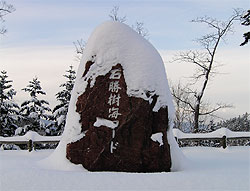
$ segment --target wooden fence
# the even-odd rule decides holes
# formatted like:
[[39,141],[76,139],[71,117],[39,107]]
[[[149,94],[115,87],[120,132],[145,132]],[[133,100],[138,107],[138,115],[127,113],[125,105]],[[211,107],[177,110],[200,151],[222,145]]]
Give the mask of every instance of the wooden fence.
[[7,140],[7,141],[0,140],[0,145],[5,144],[23,145],[27,145],[28,151],[30,152],[34,150],[36,150],[36,146],[39,144],[57,144],[61,141],[57,140],[48,140],[50,141],[46,140],[44,141],[38,140],[40,141],[34,141],[30,139],[31,140],[21,141],[13,141],[15,140],[11,141]]
[[250,137],[226,137],[224,134],[224,136],[220,138],[218,137],[211,137],[195,138],[179,138],[175,137],[176,140],[179,145],[181,145],[180,142],[181,141],[190,141],[194,142],[203,141],[218,141],[220,142],[220,146],[224,148],[225,149],[228,145],[228,141],[233,140],[249,140],[250,143]]
[[[188,133],[184,133],[178,129],[173,129],[173,133],[177,142],[180,146],[193,146],[196,141],[197,144],[204,145],[201,141],[209,141],[214,142],[213,144],[209,144],[205,143],[205,146],[215,146],[215,142],[217,147],[219,146],[225,148],[227,147],[230,142],[230,141],[235,140],[241,140],[238,142],[243,142],[245,146],[246,145],[250,145],[250,132],[235,132],[231,131],[225,128],[221,128],[217,130],[209,133],[200,133],[196,134]],[[42,149],[41,144],[57,144],[61,141],[61,136],[42,136],[37,133],[33,131],[28,131],[25,135],[21,136],[7,137],[0,137],[0,145],[5,144],[23,145],[27,145],[27,149],[31,152],[32,150],[36,149],[39,144]]]
[[245,145],[250,145],[250,132],[240,132],[232,131],[226,128],[221,128],[209,133],[185,133],[181,131],[178,129],[173,129],[173,133],[180,147],[181,146],[188,146],[199,145],[206,146],[206,145],[210,146],[214,146],[218,147],[219,146],[225,148],[229,145],[236,145],[240,143],[240,144]]
[[[34,150],[36,150],[36,146],[39,144],[58,144],[59,142],[59,140],[38,140],[40,141],[33,140],[29,139],[31,140],[24,140],[20,141],[16,140],[0,140],[0,145],[5,144],[25,145],[27,145],[28,151],[30,152]],[[224,149],[228,146],[227,142],[230,140],[250,140],[250,137],[228,137],[224,136],[220,138],[216,137],[212,137],[194,138],[179,138],[175,137],[176,141],[179,143],[180,146],[180,141],[206,141],[204,140],[213,141],[218,141],[220,142],[220,146],[224,148]]]

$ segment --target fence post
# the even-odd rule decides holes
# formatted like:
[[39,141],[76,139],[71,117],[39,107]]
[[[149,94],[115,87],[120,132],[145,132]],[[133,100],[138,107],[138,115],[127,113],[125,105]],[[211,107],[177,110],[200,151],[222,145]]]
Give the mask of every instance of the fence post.
[[28,150],[30,153],[33,149],[33,144],[32,140],[29,140],[28,143]]
[[37,143],[33,142],[33,150],[36,151],[36,144]]
[[221,146],[222,146],[224,150],[227,146],[227,140],[225,134],[222,138]]

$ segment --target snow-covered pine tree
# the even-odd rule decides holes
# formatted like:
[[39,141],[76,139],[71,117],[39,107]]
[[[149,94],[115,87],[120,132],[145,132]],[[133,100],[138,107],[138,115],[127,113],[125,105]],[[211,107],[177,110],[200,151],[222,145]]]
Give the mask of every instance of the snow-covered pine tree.
[[57,135],[61,135],[64,129],[64,128],[66,121],[66,116],[68,111],[69,101],[70,103],[71,92],[73,88],[75,82],[76,74],[75,69],[74,71],[72,64],[69,69],[70,70],[67,70],[65,75],[63,75],[67,80],[67,81],[59,86],[63,88],[63,90],[58,92],[56,95],[56,99],[60,102],[53,110],[53,114],[56,120],[56,129],[55,131]]
[[47,113],[51,111],[51,109],[47,106],[50,106],[48,102],[42,99],[39,99],[38,96],[39,94],[43,95],[47,95],[46,94],[42,89],[40,82],[36,76],[32,81],[29,81],[29,83],[26,88],[21,89],[29,93],[30,97],[30,99],[25,101],[21,104],[21,107],[20,112],[21,112],[25,122],[24,132],[29,131],[27,130],[32,130],[42,134],[48,133],[49,129],[46,129],[47,123],[46,119],[47,120],[49,119],[50,115]]
[[0,76],[0,136],[4,136],[5,137],[9,136],[13,136],[17,127],[18,115],[19,117],[18,111],[19,107],[17,103],[13,100],[14,95],[16,95],[16,92],[12,87],[11,83],[13,82],[12,80],[8,80],[7,72],[5,71],[1,71]]

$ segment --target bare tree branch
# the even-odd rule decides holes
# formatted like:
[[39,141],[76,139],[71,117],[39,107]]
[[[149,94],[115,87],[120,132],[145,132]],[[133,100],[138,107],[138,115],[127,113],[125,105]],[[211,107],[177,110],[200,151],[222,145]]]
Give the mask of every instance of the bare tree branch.
[[79,54],[83,54],[83,52],[85,48],[86,43],[87,42],[83,41],[83,39],[79,39],[81,40],[78,40],[74,42],[73,43],[75,47],[76,53]]
[[126,21],[126,16],[125,16],[122,17],[118,16],[119,6],[114,6],[109,15],[110,18],[114,21],[120,22],[123,23]]
[[[13,5],[8,4],[4,1],[0,1],[0,23],[4,23],[5,22],[4,17],[9,14],[15,11],[15,7],[14,9]],[[3,34],[7,32],[7,29],[3,26],[1,26],[0,30],[0,34]]]
[[206,112],[199,113],[199,115],[209,115],[221,109],[230,108],[234,107],[233,106],[228,104],[218,104],[218,106]]
[[[172,95],[175,96],[173,97],[185,104],[189,106],[192,110],[191,111],[195,110],[194,109],[192,105],[192,104],[185,100],[182,100],[180,97],[176,96],[175,92],[174,91]],[[186,110],[189,111],[191,110]]]
[[135,27],[133,24],[132,27],[138,34],[139,34],[145,38],[148,36],[149,36],[148,31],[144,26],[144,24],[145,23],[141,22],[136,21]]
[[74,42],[73,43],[75,47],[76,55],[76,61],[80,61],[84,50],[85,48],[86,43],[83,39],[79,39],[81,40],[78,40]]

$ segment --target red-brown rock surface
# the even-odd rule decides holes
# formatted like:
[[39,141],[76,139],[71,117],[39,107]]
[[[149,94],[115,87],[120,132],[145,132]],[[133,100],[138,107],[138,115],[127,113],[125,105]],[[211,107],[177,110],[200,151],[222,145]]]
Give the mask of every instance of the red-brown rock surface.
[[[127,96],[127,86],[124,78],[123,69],[121,64],[117,64],[104,76],[98,76],[93,87],[90,86],[90,80],[83,94],[78,97],[76,105],[76,110],[80,115],[81,131],[85,132],[85,136],[79,140],[68,144],[66,150],[68,159],[73,163],[78,164],[82,164],[85,169],[92,171],[114,171],[137,172],[155,172],[170,171],[171,163],[170,149],[167,138],[168,116],[168,112],[167,108],[160,108],[157,113],[153,111],[154,106],[157,102],[158,96],[151,92],[146,93],[152,99],[151,103],[141,98]],[[153,141],[151,137],[154,133],[162,133],[162,142]],[[84,77],[93,63],[94,62],[88,61],[85,67],[85,72],[81,75]]]

